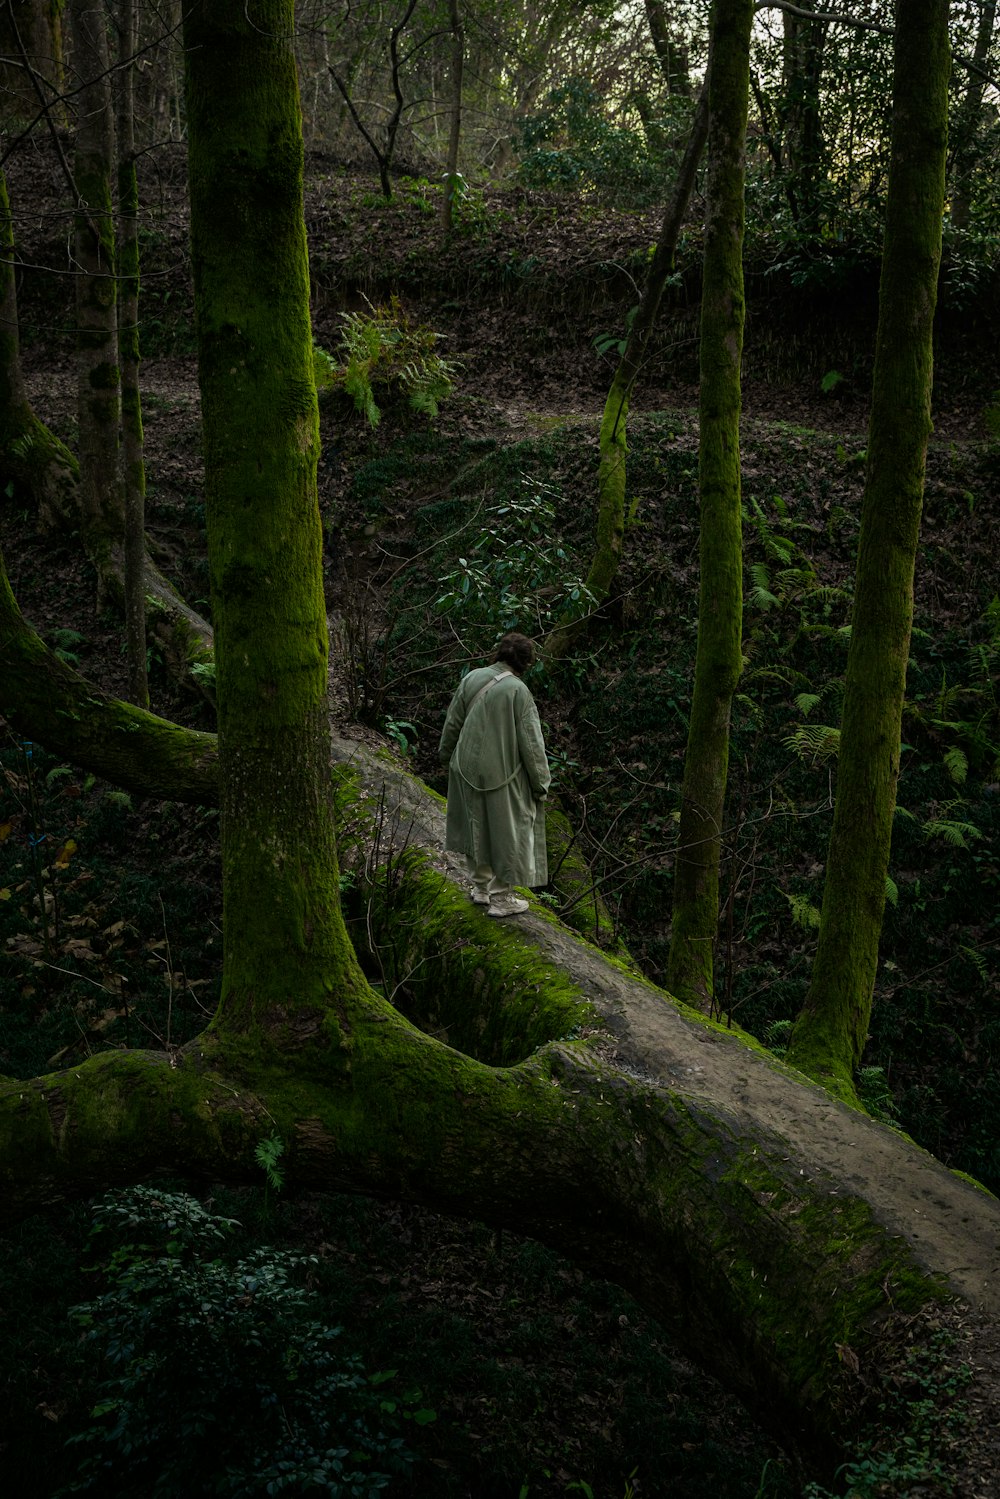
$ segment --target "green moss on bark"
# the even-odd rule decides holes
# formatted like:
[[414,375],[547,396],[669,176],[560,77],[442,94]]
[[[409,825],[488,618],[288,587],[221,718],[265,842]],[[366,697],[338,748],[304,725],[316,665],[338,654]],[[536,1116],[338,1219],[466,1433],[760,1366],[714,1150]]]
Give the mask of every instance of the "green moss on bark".
[[853,1092],[853,1075],[866,1043],[877,964],[899,765],[901,722],[913,607],[913,580],[921,514],[926,448],[931,427],[932,333],[940,256],[946,153],[949,53],[947,0],[909,0],[897,6],[892,146],[866,479],[841,733],[835,805],[817,951],[805,1005],[791,1035],[788,1060],[844,1096]]
[[742,565],[739,424],[741,399],[740,371],[744,318],[743,267],[744,188],[750,33],[753,11],[751,0],[716,0],[713,12],[709,81],[709,160],[700,346],[701,368],[699,406],[700,577],[697,649],[674,883],[673,918],[668,966],[668,989],[688,1003],[710,1010],[714,994],[714,951],[718,922],[719,873],[727,777],[731,703],[742,667]]

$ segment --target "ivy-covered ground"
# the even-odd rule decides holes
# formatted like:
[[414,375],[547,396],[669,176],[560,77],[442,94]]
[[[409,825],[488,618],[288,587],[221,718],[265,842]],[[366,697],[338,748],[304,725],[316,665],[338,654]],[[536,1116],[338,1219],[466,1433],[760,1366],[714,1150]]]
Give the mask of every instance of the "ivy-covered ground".
[[[654,222],[649,215],[602,216],[534,194],[488,201],[445,256],[416,183],[384,209],[371,188],[319,165],[309,187],[317,340],[342,369],[343,314],[399,285],[404,317],[448,336],[437,347],[460,367],[435,419],[375,383],[382,421],[372,430],[336,381],[324,399],[321,477],[336,718],[358,734],[384,736],[434,783],[440,719],[459,673],[512,624],[540,636],[586,572],[596,485],[596,422],[611,367],[592,344],[622,324]],[[535,1246],[424,1214],[345,1200],[288,1202],[262,1189],[207,1205],[243,1224],[224,1239],[227,1264],[266,1244],[316,1257],[292,1278],[310,1298],[301,1315],[335,1327],[367,1376],[389,1371],[385,1433],[420,1459],[388,1492],[480,1496],[586,1494],[777,1496],[795,1491],[794,1474],[728,1398],[675,1356],[632,1302]],[[1000,464],[990,433],[989,372],[954,352],[975,350],[973,332],[950,329],[931,454],[886,927],[863,1088],[868,1104],[954,1165],[1000,1187],[997,1132],[1000,642],[992,497]],[[736,707],[719,961],[723,1012],[779,1050],[808,982],[836,771],[836,738],[864,463],[865,302],[838,310],[834,293],[810,333],[786,331],[766,294],[751,302],[744,460],[747,662]],[[105,1046],[181,1044],[203,1024],[216,999],[220,945],[215,813],[134,801],[8,735],[0,744],[0,1072],[28,1075]],[[620,585],[572,662],[539,671],[534,682],[562,797],[621,939],[651,976],[663,976],[697,599],[697,515],[693,313],[679,285],[657,362],[634,404],[629,465],[630,524]],[[84,1209],[28,1224],[0,1250],[0,1342],[10,1387],[0,1466],[15,1492],[53,1494],[73,1477],[85,1449],[64,1442],[87,1428],[110,1366],[67,1307],[124,1291],[105,1242],[88,1247]],[[155,278],[144,302],[150,541],[159,561],[199,609],[208,609],[197,403],[178,174],[166,173],[144,231]],[[0,536],[20,606],[51,644],[103,685],[120,690],[124,672],[121,622],[93,614],[92,583],[73,538],[38,535],[32,514],[6,505]],[[25,363],[38,412],[72,443],[75,400],[69,350],[27,275]],[[154,653],[151,682],[157,711],[209,728],[213,713],[198,683],[176,683]],[[124,1468],[102,1478],[101,1494],[152,1492]],[[29,247],[36,264],[59,247],[42,216]],[[860,1493],[909,1492],[882,1469]],[[194,1275],[200,1256],[183,1245],[178,1257]]]

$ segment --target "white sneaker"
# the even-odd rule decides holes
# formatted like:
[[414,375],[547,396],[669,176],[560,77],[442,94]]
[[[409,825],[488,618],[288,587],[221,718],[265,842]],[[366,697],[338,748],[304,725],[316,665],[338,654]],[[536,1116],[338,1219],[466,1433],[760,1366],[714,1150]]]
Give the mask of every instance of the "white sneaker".
[[473,884],[469,886],[469,893],[472,900],[475,904],[482,906],[489,906],[490,902],[489,887]]
[[509,894],[505,894],[492,898],[487,914],[489,917],[502,918],[524,913],[529,910],[529,902],[525,899]]

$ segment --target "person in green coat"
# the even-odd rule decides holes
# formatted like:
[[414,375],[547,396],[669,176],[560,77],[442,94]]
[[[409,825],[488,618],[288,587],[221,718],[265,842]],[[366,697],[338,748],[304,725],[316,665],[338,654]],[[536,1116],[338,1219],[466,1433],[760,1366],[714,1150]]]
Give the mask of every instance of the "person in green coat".
[[512,886],[543,886],[548,880],[543,803],[552,781],[536,706],[522,675],[534,661],[534,645],[526,636],[511,632],[499,643],[494,664],[471,671],[460,683],[447,712],[439,748],[442,763],[448,767],[446,848],[465,856],[471,881],[471,898],[493,917],[505,917],[527,911],[529,902],[513,894]]

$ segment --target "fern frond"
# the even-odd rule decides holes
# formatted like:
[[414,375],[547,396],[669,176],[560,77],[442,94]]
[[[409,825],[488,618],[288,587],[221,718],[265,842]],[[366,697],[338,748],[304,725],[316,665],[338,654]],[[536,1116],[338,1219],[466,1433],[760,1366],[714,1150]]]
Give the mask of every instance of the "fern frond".
[[822,700],[822,695],[808,692],[803,692],[796,695],[795,700],[796,705],[804,717],[808,717],[811,712]]
[[821,763],[835,756],[839,752],[840,730],[831,726],[823,725],[803,725],[798,726],[793,732],[783,740],[784,745],[804,761]]
[[821,921],[821,912],[805,895],[782,892],[789,906],[793,924],[803,930],[815,930],[819,928]]
[[968,759],[964,751],[957,746],[953,746],[944,753],[944,764],[952,781],[957,785],[963,784],[967,778],[968,768]]
[[895,909],[898,905],[899,894],[897,885],[887,873],[885,879],[885,900]]
[[960,821],[941,819],[933,819],[923,823],[923,832],[928,839],[938,837],[952,847],[969,849],[969,841],[979,841],[983,836],[981,830],[971,823]]

